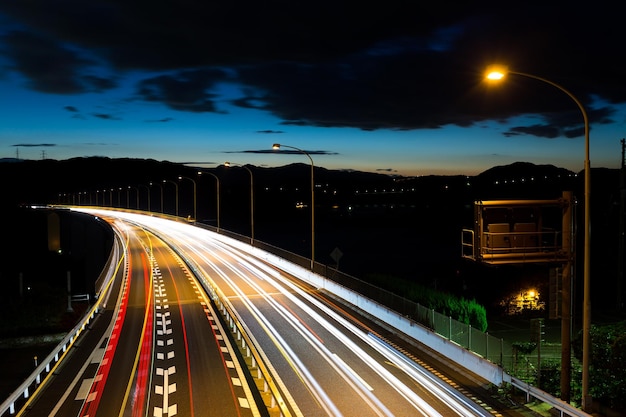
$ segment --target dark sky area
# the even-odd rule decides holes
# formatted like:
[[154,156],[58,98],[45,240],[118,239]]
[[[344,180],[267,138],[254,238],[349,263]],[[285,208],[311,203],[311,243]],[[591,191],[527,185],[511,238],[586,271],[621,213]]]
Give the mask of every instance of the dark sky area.
[[0,5],[0,108],[5,117],[0,127],[0,157],[22,156],[36,159],[43,155],[57,159],[89,155],[143,157],[209,164],[235,158],[219,154],[237,153],[238,162],[277,166],[290,160],[264,155],[273,142],[284,142],[312,152],[324,166],[405,173],[476,173],[495,165],[521,160],[558,165],[578,172],[582,167],[583,117],[572,100],[549,84],[511,74],[501,86],[487,86],[483,81],[484,68],[495,63],[507,65],[511,70],[542,76],[570,90],[585,105],[592,128],[592,164],[615,168],[626,115],[626,60],[622,8],[617,3],[601,1],[582,6],[571,2],[423,2],[407,1],[365,2],[327,1],[156,1],[46,0],[20,1],[1,0]]

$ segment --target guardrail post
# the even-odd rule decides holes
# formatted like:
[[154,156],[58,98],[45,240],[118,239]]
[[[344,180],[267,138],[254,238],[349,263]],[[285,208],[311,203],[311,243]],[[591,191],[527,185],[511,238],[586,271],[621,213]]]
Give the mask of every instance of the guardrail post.
[[485,359],[486,357],[489,361],[489,335],[487,331],[485,334],[484,332],[485,354]]

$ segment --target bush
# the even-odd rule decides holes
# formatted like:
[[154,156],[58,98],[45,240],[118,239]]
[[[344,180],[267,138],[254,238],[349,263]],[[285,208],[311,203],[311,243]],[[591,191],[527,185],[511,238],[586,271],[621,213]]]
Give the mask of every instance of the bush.
[[469,324],[474,328],[484,332],[488,327],[487,315],[485,307],[479,304],[474,300],[467,300],[444,292],[433,290],[415,283],[395,277],[377,274],[372,274],[367,277],[368,282],[431,309],[448,316],[465,324]]

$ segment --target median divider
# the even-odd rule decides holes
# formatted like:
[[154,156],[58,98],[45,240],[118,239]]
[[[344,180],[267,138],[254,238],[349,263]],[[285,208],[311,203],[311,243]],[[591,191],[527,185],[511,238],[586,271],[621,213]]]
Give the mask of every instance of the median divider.
[[[194,260],[186,256],[185,252],[181,250],[166,239],[163,239],[181,258],[199,281],[214,305],[218,310],[237,344],[240,351],[246,362],[249,372],[253,378],[268,411],[271,416],[294,417],[302,416],[295,402],[290,396],[289,392],[279,379],[273,376],[278,374],[273,367],[270,361],[262,350],[258,348],[259,344],[252,335],[245,323],[240,319],[236,311],[219,288]],[[152,233],[159,234],[153,229]]]

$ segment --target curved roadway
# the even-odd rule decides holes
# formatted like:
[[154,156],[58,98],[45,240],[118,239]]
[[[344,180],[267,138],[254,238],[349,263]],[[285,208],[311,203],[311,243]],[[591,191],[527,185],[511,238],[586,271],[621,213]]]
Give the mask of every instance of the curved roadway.
[[95,324],[70,356],[38,400],[20,413],[29,416],[176,416],[254,416],[267,415],[267,410],[257,408],[258,394],[255,386],[250,387],[247,371],[213,307],[198,282],[178,256],[164,242],[142,227],[102,215],[126,242],[126,269],[110,291],[100,296],[110,298],[110,302],[100,314]]
[[[195,270],[219,289],[246,328],[246,333],[271,364],[272,375],[286,404],[288,414],[296,416],[479,416],[506,415],[496,408],[465,394],[458,386],[435,375],[416,360],[398,351],[362,319],[333,304],[314,288],[270,265],[230,245],[227,238],[190,225],[138,214],[82,209],[90,213],[145,228],[158,235],[193,264]],[[198,287],[182,263],[171,266],[177,273],[170,272],[164,283],[170,315],[155,319],[155,331],[170,320],[175,340],[184,340],[172,358],[154,360],[153,377],[155,386],[166,387],[173,379],[165,381],[168,370],[175,366],[176,389],[168,398],[182,410],[183,404],[195,404],[197,381],[215,386],[214,376],[205,373],[208,365],[217,359],[202,359],[191,354],[184,348],[212,343],[210,330],[194,319],[194,335],[199,339],[191,344],[187,339],[191,333],[182,318],[186,316],[186,302],[199,303],[203,297],[194,299]],[[148,407],[165,411],[171,402],[166,403],[156,387],[148,400]],[[137,304],[150,303],[150,297],[141,291],[138,282],[138,295],[132,296]],[[182,385],[186,375],[190,375],[190,391],[183,391]],[[139,356],[141,344],[134,340],[135,350]],[[154,305],[165,305],[163,298],[159,304],[156,293]],[[157,259],[162,274],[164,261]],[[199,372],[195,374],[193,364],[197,362]],[[172,308],[174,298],[179,307]],[[161,352],[167,358],[169,349]],[[169,252],[164,247],[157,252]],[[238,415],[226,412],[221,415]]]

